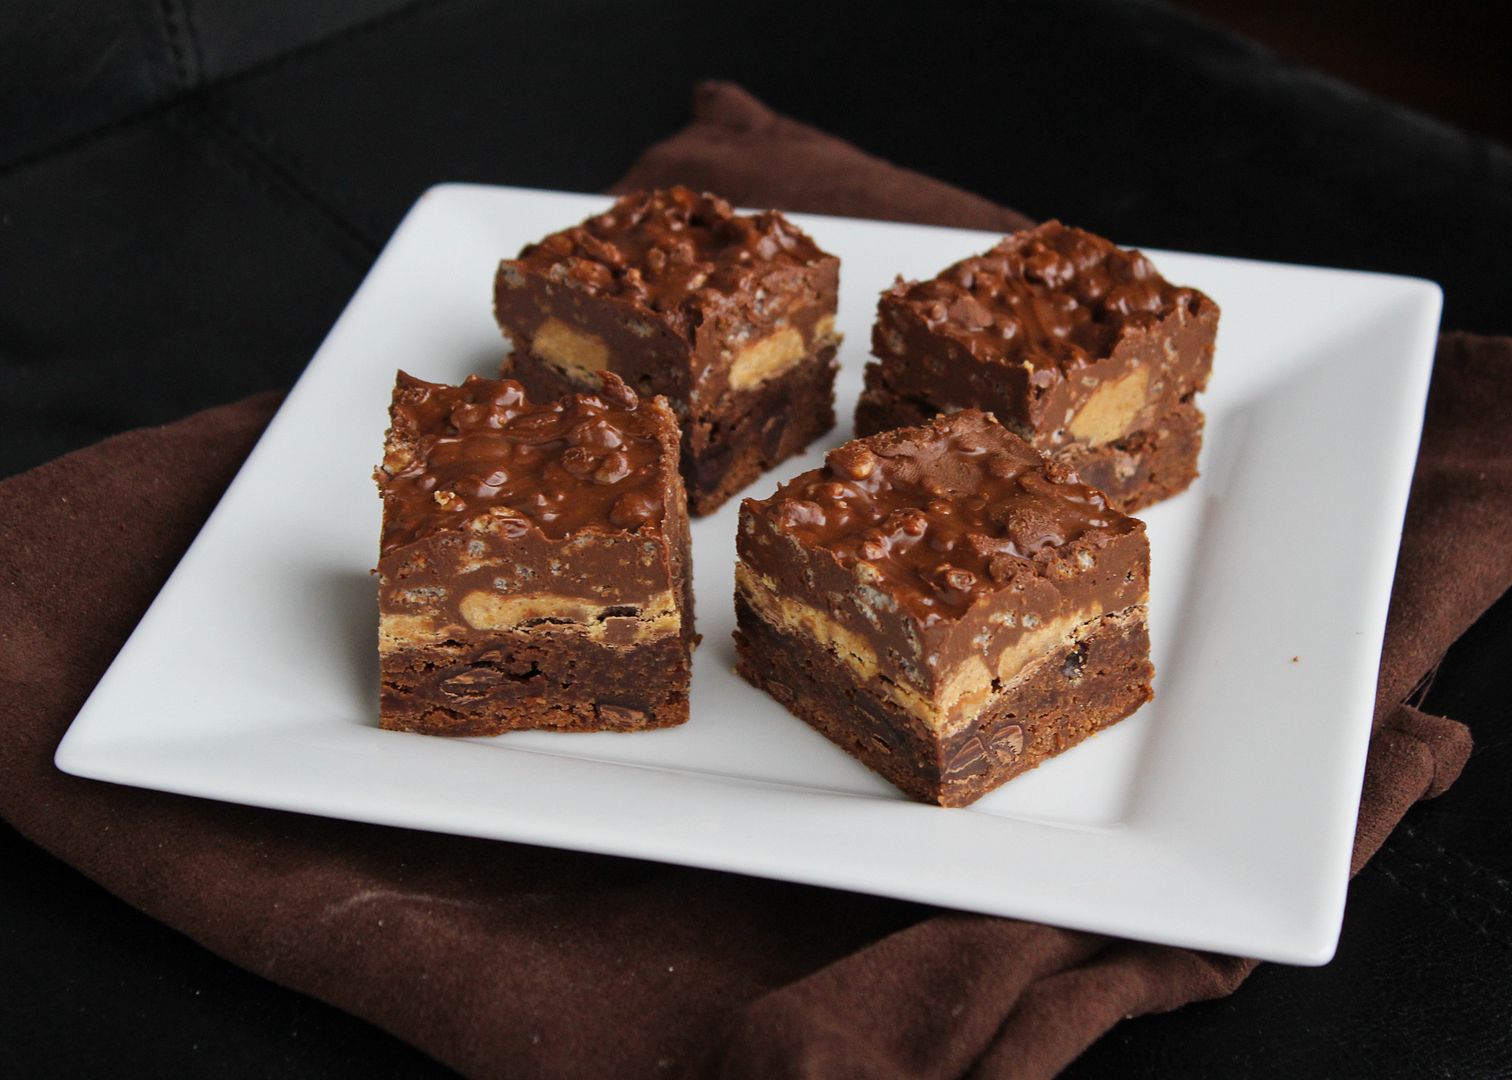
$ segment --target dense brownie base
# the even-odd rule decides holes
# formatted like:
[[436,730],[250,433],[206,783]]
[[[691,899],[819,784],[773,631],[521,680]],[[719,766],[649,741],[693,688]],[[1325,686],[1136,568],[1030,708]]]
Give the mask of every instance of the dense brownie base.
[[687,428],[707,425],[706,447],[698,453],[690,456],[685,434],[683,469],[693,513],[704,515],[716,509],[731,496],[785,460],[802,453],[812,441],[835,427],[834,382],[838,367],[835,346],[828,346],[783,374],[754,389],[736,395],[731,413],[692,420]]
[[633,731],[678,725],[687,721],[690,662],[687,645],[676,634],[633,646],[611,646],[591,641],[579,632],[494,632],[466,645],[451,642],[398,650],[382,657],[382,727],[436,735],[478,736],[525,729],[568,731]]
[[965,806],[1009,780],[1134,712],[1151,697],[1148,635],[1142,606],[1104,616],[1085,627],[1078,641],[1057,648],[1029,666],[990,700],[976,719],[943,742],[921,722],[882,698],[875,687],[856,683],[853,671],[818,643],[779,630],[762,620],[742,598],[736,597],[738,673],[912,798],[945,806]]
[[865,387],[858,400],[854,422],[854,436],[861,438],[897,428],[918,426],[926,423],[941,411],[921,398],[899,394],[880,381],[879,365],[870,362],[865,369]]
[[[827,346],[761,386],[731,394],[729,411],[683,420],[681,465],[691,513],[700,516],[710,514],[734,494],[783,461],[803,452],[809,444],[835,426],[834,383],[837,368],[835,346]],[[502,372],[524,384],[531,396],[543,399],[584,390],[557,368],[528,352],[516,352],[507,359]]]
[[1125,513],[1132,513],[1184,491],[1198,477],[1197,463],[1202,444],[1204,415],[1189,398],[1161,416],[1155,425],[1099,447],[1071,446],[1052,456],[1074,468],[1082,482],[1105,491],[1116,507]]
[[[1101,446],[1072,445],[1049,456],[1076,469],[1081,481],[1105,492],[1118,510],[1130,514],[1185,490],[1197,478],[1197,462],[1202,443],[1204,416],[1190,396],[1161,416],[1155,425]],[[869,378],[856,410],[855,424],[857,437],[925,422],[939,411],[920,399],[898,395]]]

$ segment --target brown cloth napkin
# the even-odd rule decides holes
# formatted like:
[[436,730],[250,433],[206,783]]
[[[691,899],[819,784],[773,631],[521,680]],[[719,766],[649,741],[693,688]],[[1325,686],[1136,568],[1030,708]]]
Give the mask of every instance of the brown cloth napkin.
[[[1043,1077],[1054,1073],[1121,1018],[1231,992],[1253,962],[729,874],[312,818],[85,781],[59,774],[50,762],[59,738],[221,493],[278,403],[265,395],[163,427],[120,436],[0,483],[0,694],[8,704],[8,737],[0,741],[0,812],[21,831],[126,900],[235,963],[364,1017],[466,1073],[482,1076],[664,1076]],[[1442,338],[1395,586],[1353,865],[1361,866],[1414,801],[1438,794],[1457,776],[1470,747],[1464,726],[1400,704],[1451,643],[1512,581],[1512,556],[1501,538],[1512,526],[1512,339]],[[645,155],[626,183],[695,182],[745,203],[1007,229],[1024,221],[1018,215],[867,157],[856,149],[772,114],[737,88],[701,87],[693,126]]]

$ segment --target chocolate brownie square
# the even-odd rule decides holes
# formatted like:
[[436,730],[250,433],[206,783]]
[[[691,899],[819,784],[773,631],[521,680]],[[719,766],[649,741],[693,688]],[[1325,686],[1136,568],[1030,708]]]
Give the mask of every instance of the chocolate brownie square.
[[742,502],[736,590],[738,671],[824,735],[915,799],[960,807],[1128,715],[1152,696],[1147,628],[1148,550],[1144,527],[983,412],[969,409],[845,444],[828,453],[825,465],[782,484],[771,498]]
[[1083,481],[1105,492],[1128,513],[1184,490],[1196,477],[1204,420],[1194,398],[1209,378],[1220,311],[1217,304],[1198,290],[1170,285],[1142,253],[1118,248],[1099,236],[1052,221],[1005,238],[988,253],[961,261],[926,282],[898,282],[881,296],[873,336],[874,362],[868,364],[855,422],[859,435],[917,423],[939,413],[970,406],[992,412],[1013,431],[1076,471]]
[[525,247],[517,258],[502,261],[496,279],[494,312],[513,347],[504,369],[538,397],[583,389],[600,370],[612,370],[642,394],[664,394],[678,414],[683,436],[681,465],[693,514],[708,514],[761,473],[800,451],[834,425],[833,388],[839,339],[834,327],[839,262],[776,211],[740,216],[723,199],[677,187],[623,196],[607,211]]
[[394,392],[383,464],[374,472],[384,502],[379,573],[381,724],[385,728],[444,735],[486,735],[526,728],[629,731],[679,724],[687,719],[693,624],[688,522],[677,460],[679,433],[673,412],[662,398],[642,399],[610,373],[599,390],[533,405],[518,382],[468,378],[460,387],[429,383],[400,372]]

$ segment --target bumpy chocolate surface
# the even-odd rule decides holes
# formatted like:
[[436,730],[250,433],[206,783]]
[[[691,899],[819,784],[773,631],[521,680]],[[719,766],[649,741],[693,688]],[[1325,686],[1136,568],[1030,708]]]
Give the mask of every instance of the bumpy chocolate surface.
[[[1121,249],[1098,235],[1052,221],[1005,238],[986,253],[960,261],[928,281],[897,283],[887,294],[914,310],[936,332],[959,341],[978,360],[1069,371],[1107,356],[1126,327],[1150,328],[1182,305],[1194,314],[1204,295],[1194,289],[1170,285],[1141,252]],[[1045,370],[1039,381],[1047,385],[1054,373]]]
[[376,474],[385,504],[384,553],[436,532],[457,528],[478,515],[503,509],[518,517],[521,531],[533,528],[548,537],[566,537],[586,528],[628,530],[663,520],[665,480],[659,466],[664,450],[662,435],[674,422],[660,403],[645,404],[613,374],[605,373],[600,394],[574,394],[549,403],[531,404],[519,382],[469,377],[460,387],[429,383],[400,372],[391,409],[391,431],[384,462]]
[[512,347],[504,372],[533,386],[584,388],[599,370],[612,370],[642,393],[664,395],[680,419],[683,471],[692,512],[709,513],[739,488],[832,426],[836,303],[839,263],[776,211],[738,216],[722,198],[680,187],[623,196],[605,212],[524,248],[518,258],[501,260],[495,280],[494,315]]
[[807,546],[825,549],[846,569],[869,563],[868,578],[923,623],[961,616],[981,595],[1009,588],[1026,573],[1041,576],[1054,571],[1065,547],[1080,540],[1109,539],[1142,529],[1142,524],[1110,508],[1101,492],[1077,482],[1069,472],[1046,466],[1040,454],[985,413],[970,408],[909,428],[854,441],[829,452],[825,466],[789,480],[768,501],[746,503],[749,512],[766,517]]
[[610,210],[525,247],[514,262],[515,268],[541,274],[592,296],[611,296],[694,325],[704,311],[728,303],[763,304],[757,289],[763,276],[775,270],[811,268],[830,258],[776,210],[749,216],[737,215],[724,199],[678,186],[670,189],[636,193],[620,197]]
[[[689,445],[691,436],[710,426],[704,418],[690,418],[683,424],[684,439],[681,461],[691,513],[698,515],[710,513],[766,471],[800,452],[835,425],[833,382],[837,365],[833,359],[834,345],[820,351],[815,363],[804,363],[743,394],[744,410],[722,419],[718,439],[704,438],[697,449]],[[573,392],[576,383],[548,365],[536,363],[512,368],[511,373],[538,399]]]
[[[1195,480],[1205,418],[1189,397],[1158,415],[1150,425],[1111,442],[1096,446],[1072,444],[1055,451],[1055,462],[1074,471],[1080,480],[1102,491],[1116,508],[1129,515],[1182,491]],[[880,388],[865,393],[857,407],[855,427],[863,435],[926,423],[937,411],[921,400],[901,397]]]

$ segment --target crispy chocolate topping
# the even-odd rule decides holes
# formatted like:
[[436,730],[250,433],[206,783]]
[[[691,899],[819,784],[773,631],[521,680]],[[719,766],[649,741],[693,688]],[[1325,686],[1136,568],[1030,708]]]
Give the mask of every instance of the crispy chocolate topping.
[[1182,305],[1194,314],[1205,298],[1198,290],[1170,285],[1141,252],[1122,249],[1094,234],[1052,221],[1004,238],[987,253],[958,262],[930,280],[919,282],[898,281],[883,297],[909,307],[936,332],[955,339],[978,360],[1030,365],[1036,385],[1050,385],[1058,374],[1105,358],[1127,328],[1149,328]]
[[825,549],[849,569],[867,563],[874,584],[921,616],[961,614],[981,595],[1012,587],[1025,574],[1073,574],[1070,546],[1097,549],[1113,538],[1143,528],[1141,523],[1110,508],[1101,493],[1076,481],[1074,474],[1047,464],[1033,448],[986,413],[972,409],[936,418],[927,424],[852,441],[829,452],[825,466],[793,478],[766,501],[746,503],[750,511],[767,517],[807,546]]
[[752,216],[738,216],[724,199],[681,187],[629,194],[618,199],[610,210],[523,248],[513,266],[538,272],[590,295],[612,296],[684,320],[728,297],[754,296],[766,275],[815,265],[829,257],[779,212],[769,211]]
[[670,468],[677,435],[668,410],[660,397],[645,405],[616,375],[603,371],[601,393],[569,395],[548,404],[530,404],[520,383],[469,377],[460,387],[429,383],[399,371],[390,412],[391,423],[384,463],[374,474],[384,498],[384,553],[431,533],[456,528],[480,514],[507,511],[523,529],[534,527],[547,536],[562,537],[590,527],[604,531],[629,531],[664,518],[662,468]]

